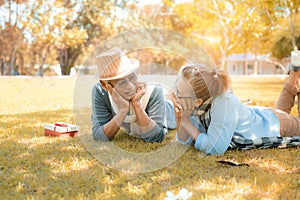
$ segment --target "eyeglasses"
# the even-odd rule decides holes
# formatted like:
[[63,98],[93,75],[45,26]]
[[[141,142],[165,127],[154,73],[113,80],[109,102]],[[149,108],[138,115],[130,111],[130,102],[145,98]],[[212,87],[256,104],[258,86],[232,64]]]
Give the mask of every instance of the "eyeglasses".
[[177,98],[182,99],[196,99],[195,95],[191,96],[180,96],[178,95],[178,91],[176,87],[173,91],[173,93]]
[[109,84],[110,84],[114,87],[124,88],[127,84],[131,82],[135,82],[137,79],[137,74],[135,73],[133,73],[129,75],[128,74],[127,78],[125,78],[119,79],[114,85],[110,80]]

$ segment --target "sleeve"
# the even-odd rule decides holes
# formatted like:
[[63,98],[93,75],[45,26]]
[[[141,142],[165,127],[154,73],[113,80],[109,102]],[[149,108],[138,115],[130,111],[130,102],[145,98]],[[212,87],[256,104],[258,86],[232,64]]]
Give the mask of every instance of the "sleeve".
[[207,133],[201,133],[198,137],[195,142],[195,148],[204,151],[208,154],[212,154],[219,155],[223,154],[227,149],[233,136],[233,134],[237,126],[238,122],[238,113],[237,109],[234,105],[234,101],[233,98],[225,93],[220,97],[216,98],[211,109],[211,119],[209,127]]
[[184,143],[179,137],[177,133],[176,135],[176,138],[178,142],[184,145],[192,145],[194,142],[193,138],[190,136],[189,137]]
[[146,108],[146,112],[150,119],[152,119],[156,124],[153,129],[143,134],[143,138],[145,141],[152,142],[160,142],[164,139],[167,132],[167,128],[165,122],[165,112],[164,97],[163,90],[158,84],[154,89],[150,97],[148,104]]
[[[205,129],[201,123],[200,119],[199,121],[199,116],[197,115],[191,115],[190,118],[190,120],[195,127],[197,127],[198,130],[202,133],[206,132],[205,131]],[[178,142],[184,145],[193,145],[195,141],[193,139],[190,135],[189,137],[184,143],[179,137],[177,132],[176,137]]]
[[113,114],[109,101],[108,96],[106,91],[104,91],[99,83],[97,83],[94,87],[92,91],[92,113],[91,117],[92,123],[92,133],[94,140],[105,141],[110,141],[110,140],[106,135],[103,130],[104,125],[108,122],[113,118]]

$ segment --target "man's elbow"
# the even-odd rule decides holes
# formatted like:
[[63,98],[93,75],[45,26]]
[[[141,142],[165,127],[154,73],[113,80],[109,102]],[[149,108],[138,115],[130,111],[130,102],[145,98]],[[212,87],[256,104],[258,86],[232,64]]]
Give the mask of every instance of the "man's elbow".
[[162,142],[164,139],[166,135],[166,132],[168,132],[164,129],[161,130],[161,131],[152,136],[148,137],[145,137],[142,139],[148,142]]
[[94,140],[97,141],[99,141],[106,142],[111,140],[102,132],[101,131],[101,127],[93,127],[92,130],[92,135]]

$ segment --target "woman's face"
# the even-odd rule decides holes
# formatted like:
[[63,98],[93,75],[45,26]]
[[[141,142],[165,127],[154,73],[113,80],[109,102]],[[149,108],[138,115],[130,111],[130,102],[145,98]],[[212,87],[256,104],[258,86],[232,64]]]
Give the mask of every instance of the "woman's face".
[[192,88],[188,82],[183,78],[180,76],[179,76],[175,84],[175,93],[177,97],[177,98],[182,99],[187,98],[196,99],[194,92]]
[[137,75],[136,73],[132,73],[125,77],[120,79],[114,80],[109,81],[109,85],[110,84],[120,93],[122,97],[128,100],[129,100],[136,91],[138,84]]

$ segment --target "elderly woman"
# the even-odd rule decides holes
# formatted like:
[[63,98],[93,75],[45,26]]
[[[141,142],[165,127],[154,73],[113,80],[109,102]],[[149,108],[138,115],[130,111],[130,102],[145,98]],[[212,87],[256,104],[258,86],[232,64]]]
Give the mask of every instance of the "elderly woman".
[[176,128],[176,121],[172,102],[164,99],[164,95],[163,88],[158,84],[151,85],[145,83],[139,82],[136,72],[139,66],[139,61],[133,58],[129,58],[118,48],[114,47],[96,57],[99,74],[99,82],[94,86],[92,94],[92,132],[95,140],[106,141],[111,141],[118,132],[121,127],[130,135],[141,138],[146,141],[151,142],[160,142],[164,139],[168,129]]
[[226,73],[208,68],[200,64],[188,64],[182,67],[176,83],[176,87],[173,98],[177,120],[177,127],[178,131],[177,138],[182,144],[194,144],[195,148],[204,151],[208,154],[214,154],[221,155],[227,150],[234,134],[238,134],[244,138],[252,140],[265,137],[296,136],[300,136],[300,101],[298,101],[298,107],[299,117],[289,115],[294,104],[295,96],[299,96],[300,87],[299,83],[300,73],[300,60],[300,52],[293,52],[289,76],[278,99],[276,109],[264,107],[252,106],[247,106],[240,102],[238,98],[235,96],[230,88],[230,78]]

